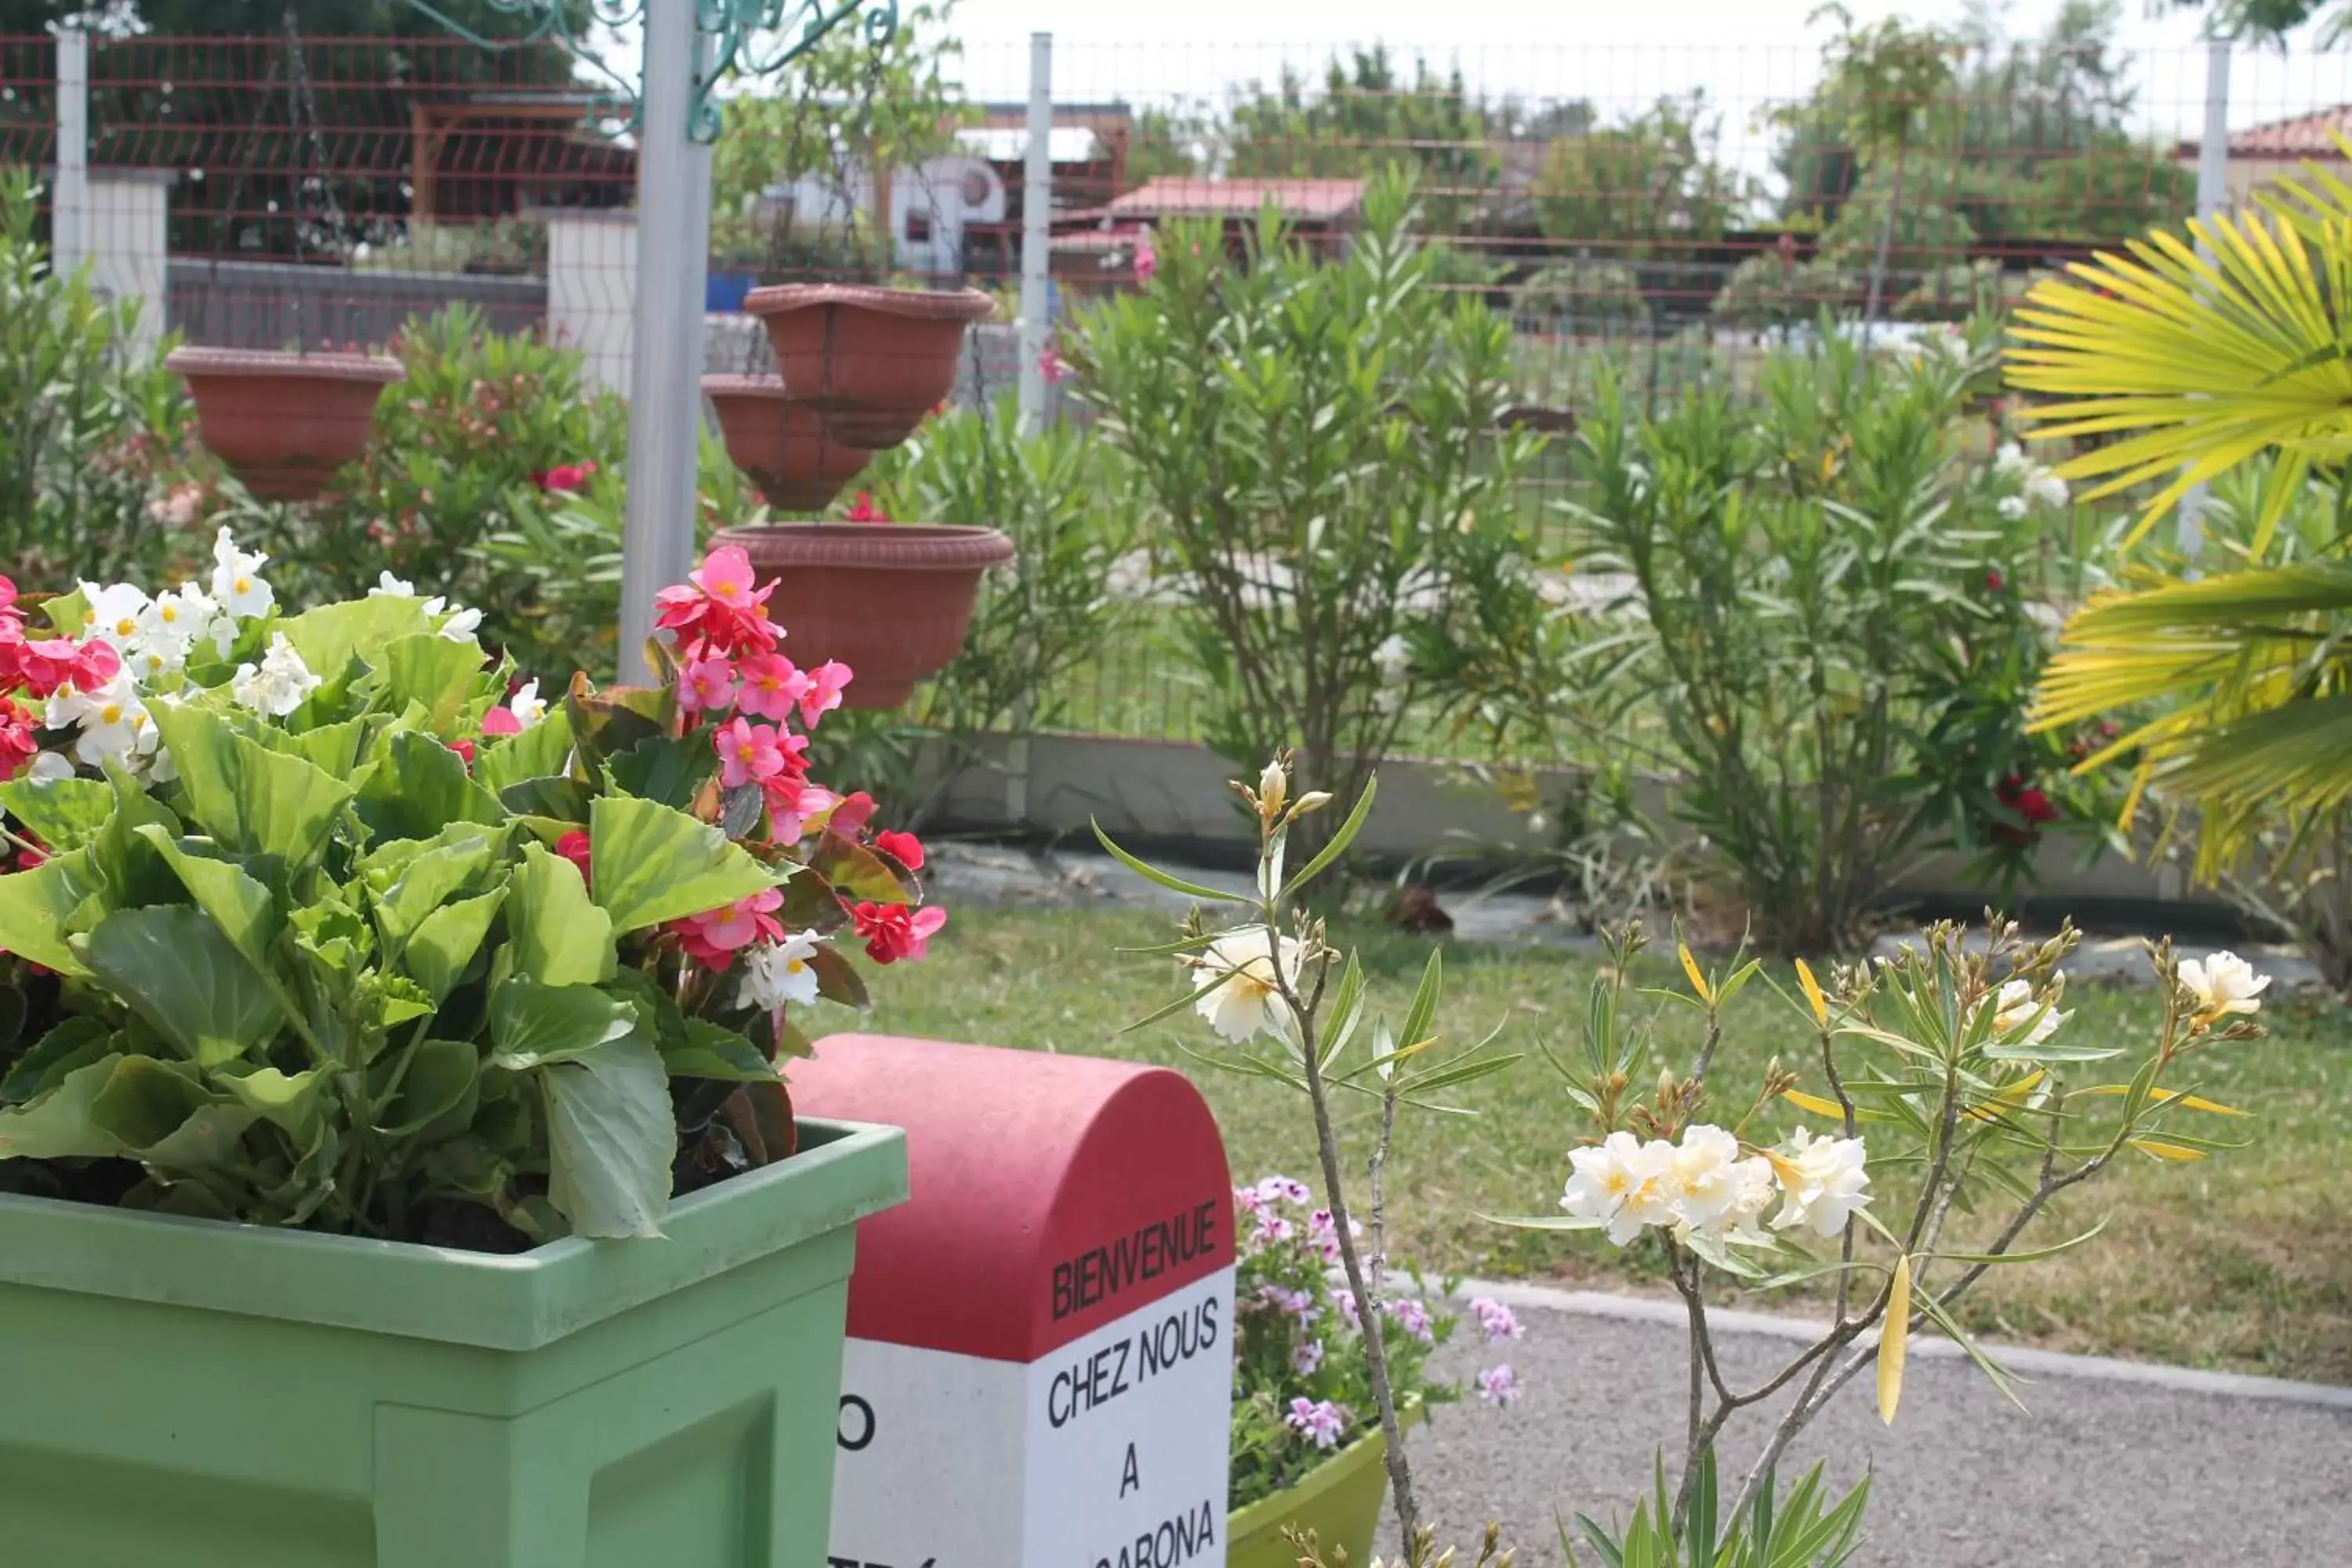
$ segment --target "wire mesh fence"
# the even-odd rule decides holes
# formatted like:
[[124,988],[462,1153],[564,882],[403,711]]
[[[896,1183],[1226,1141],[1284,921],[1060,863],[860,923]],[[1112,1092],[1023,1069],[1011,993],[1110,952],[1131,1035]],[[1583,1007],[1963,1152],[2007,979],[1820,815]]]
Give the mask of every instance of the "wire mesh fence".
[[[1309,250],[1337,256],[1361,221],[1367,183],[1396,164],[1412,172],[1442,288],[1507,314],[1515,336],[1519,420],[1562,430],[1606,369],[1649,405],[1697,384],[1739,382],[1764,351],[1805,340],[1824,310],[1898,336],[2010,304],[2032,279],[2194,208],[2210,64],[2203,48],[2123,54],[2103,35],[2061,30],[2036,40],[1942,37],[1924,62],[1792,44],[1732,47],[1664,37],[1642,47],[1531,42],[1425,58],[1376,46],[1062,45],[1052,56],[1047,284],[1055,321],[1137,285],[1154,239],[1180,221],[1205,224],[1238,254],[1268,213]],[[537,333],[583,353],[589,387],[626,393],[634,348],[635,140],[606,82],[545,45],[488,50],[448,37],[326,37],[291,29],[268,37],[91,37],[79,64],[50,37],[0,37],[0,160],[46,182],[37,230],[104,295],[142,302],[142,336],[254,350],[389,344],[416,320],[463,303],[488,331]],[[766,333],[742,313],[750,289],[785,281],[895,281],[987,289],[995,308],[968,336],[955,400],[989,406],[1039,370],[1019,346],[1031,51],[1007,44],[861,57],[850,39],[828,66],[728,94],[729,130],[715,150],[704,364],[713,374],[774,375]],[[2352,174],[2336,132],[2352,124],[2352,57],[2242,49],[2231,60],[2225,176],[2232,203],[2312,161]],[[1204,716],[1164,632],[1123,639],[1060,704],[1068,725],[1118,733],[1197,737]],[[1527,498],[1538,520],[1570,483],[1565,437],[1555,436]],[[1084,402],[1044,367],[1056,416],[1085,419]]]

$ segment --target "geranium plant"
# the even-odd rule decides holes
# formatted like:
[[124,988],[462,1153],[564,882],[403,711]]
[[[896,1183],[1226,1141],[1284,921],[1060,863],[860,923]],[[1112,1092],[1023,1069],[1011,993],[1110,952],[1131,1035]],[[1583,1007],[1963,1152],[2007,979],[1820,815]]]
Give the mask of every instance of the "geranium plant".
[[[1235,1190],[1235,1234],[1240,1255],[1236,1276],[1234,1393],[1229,1507],[1237,1510],[1296,1483],[1325,1458],[1380,1426],[1379,1406],[1372,1392],[1365,1341],[1354,1294],[1331,1278],[1340,1260],[1337,1219],[1303,1182],[1277,1174]],[[1423,1288],[1382,1301],[1380,1331],[1391,1387],[1400,1410],[1411,1412],[1462,1399],[1465,1384],[1436,1378],[1428,1369],[1428,1357],[1454,1335],[1462,1320],[1451,1304],[1454,1280],[1430,1290],[1409,1265],[1391,1264]],[[1524,1328],[1507,1305],[1480,1297],[1468,1303],[1476,1331],[1490,1347],[1520,1338]],[[1517,1375],[1506,1361],[1475,1373],[1476,1394],[1489,1405],[1507,1405],[1519,1396]]]
[[0,802],[13,868],[0,881],[0,1180],[12,1189],[195,1215],[499,1249],[565,1236],[654,1236],[671,1195],[786,1156],[795,1144],[781,1061],[809,1047],[796,1012],[823,999],[860,1005],[864,984],[834,938],[852,926],[876,963],[919,956],[945,915],[920,903],[919,844],[868,833],[869,802],[824,791],[807,777],[808,733],[838,701],[849,670],[793,666],[739,552],[717,552],[662,599],[664,687],[542,694],[476,643],[478,616],[386,577],[369,596],[287,615],[251,554],[222,530],[209,578],[155,595],[119,583],[34,601],[0,584]]

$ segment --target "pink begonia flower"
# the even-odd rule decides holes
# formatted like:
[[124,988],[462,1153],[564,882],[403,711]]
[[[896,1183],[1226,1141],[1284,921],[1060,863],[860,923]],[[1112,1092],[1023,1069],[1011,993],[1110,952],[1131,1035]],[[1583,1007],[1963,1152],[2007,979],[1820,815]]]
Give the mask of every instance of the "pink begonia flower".
[[787,771],[789,764],[776,728],[765,725],[753,725],[740,716],[714,731],[714,745],[721,763],[721,782],[724,788],[732,789],[774,778]]
[[1315,1401],[1301,1395],[1293,1399],[1286,1422],[1293,1430],[1308,1438],[1319,1448],[1328,1449],[1335,1447],[1344,1430],[1346,1418],[1343,1410],[1329,1401]]
[[887,523],[890,520],[878,506],[869,490],[858,490],[855,495],[852,505],[845,511],[844,520],[847,521],[870,524]]
[[482,719],[480,732],[486,737],[519,735],[523,728],[519,717],[509,709],[504,706],[488,709]]
[[704,967],[722,971],[730,966],[737,952],[757,942],[782,941],[785,931],[773,911],[782,905],[782,889],[769,889],[731,904],[677,921],[671,927],[687,953]]
[[751,656],[742,660],[738,671],[741,679],[740,694],[737,699],[744,714],[779,721],[787,721],[811,688],[811,678],[800,671],[791,659],[777,652]]
[[[721,711],[737,703],[736,668],[724,658],[707,658],[685,666],[680,674],[678,695],[680,706],[689,711]],[[747,705],[746,711],[757,711]]]
[[878,905],[869,901],[857,904],[852,913],[857,935],[866,938],[866,952],[876,963],[886,964],[904,959],[919,960],[927,955],[928,942],[947,921],[947,910],[935,905],[913,910],[902,905]]
[[1516,1374],[1508,1363],[1481,1371],[1476,1377],[1480,1397],[1483,1401],[1499,1406],[1508,1405],[1519,1397],[1522,1391]]
[[822,786],[788,779],[773,781],[767,786],[769,810],[772,819],[772,841],[782,845],[795,844],[804,836],[808,819],[820,816],[839,804],[841,797]]
[[822,715],[841,707],[845,689],[854,678],[852,668],[837,660],[829,660],[813,671],[803,672],[809,685],[797,700],[803,725],[813,729]]
[[877,808],[877,804],[868,792],[857,791],[842,799],[826,822],[826,829],[854,839],[861,834]]

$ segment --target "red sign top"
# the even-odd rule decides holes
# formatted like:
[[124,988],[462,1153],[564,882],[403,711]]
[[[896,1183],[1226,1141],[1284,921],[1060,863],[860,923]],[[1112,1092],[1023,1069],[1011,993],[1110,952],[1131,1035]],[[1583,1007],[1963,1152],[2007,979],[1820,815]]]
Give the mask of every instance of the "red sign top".
[[1176,1071],[1085,1058],[848,1033],[820,1041],[814,1060],[793,1064],[789,1081],[795,1109],[805,1113],[898,1125],[908,1131],[910,1201],[860,1222],[846,1324],[851,1336],[1024,1363],[1235,1261],[1230,1177],[1218,1128],[1194,1085]]

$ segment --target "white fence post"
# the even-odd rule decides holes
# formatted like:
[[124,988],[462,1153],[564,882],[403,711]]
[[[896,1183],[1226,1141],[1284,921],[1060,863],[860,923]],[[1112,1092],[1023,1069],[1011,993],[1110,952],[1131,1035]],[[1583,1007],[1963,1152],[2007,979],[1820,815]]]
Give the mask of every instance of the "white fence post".
[[661,586],[683,580],[691,568],[696,521],[702,326],[707,282],[709,149],[695,145],[689,124],[697,81],[708,66],[708,47],[697,25],[698,0],[645,0],[644,70],[638,147],[636,254],[629,449],[618,669],[625,684],[649,678],[641,652],[653,629],[655,595]]
[[1024,435],[1034,435],[1043,428],[1047,412],[1048,387],[1042,361],[1052,331],[1050,268],[1052,195],[1051,136],[1053,115],[1051,79],[1052,34],[1041,31],[1033,34],[1024,187],[1019,391],[1020,425]]
[[[2200,218],[2209,221],[2230,207],[2228,139],[2228,111],[2231,44],[2217,38],[2208,43],[2204,123],[2198,166],[2197,208]],[[2203,530],[2201,520],[2208,495],[2207,487],[2200,484],[2186,493],[2176,511],[2176,542],[2182,554],[2193,561],[2200,552]],[[2200,244],[2199,253],[2205,260],[2211,260],[2210,247]]]
[[89,53],[87,34],[74,29],[58,32],[56,40],[56,107],[57,127],[56,174],[52,195],[51,257],[56,272],[67,276],[89,258]]

